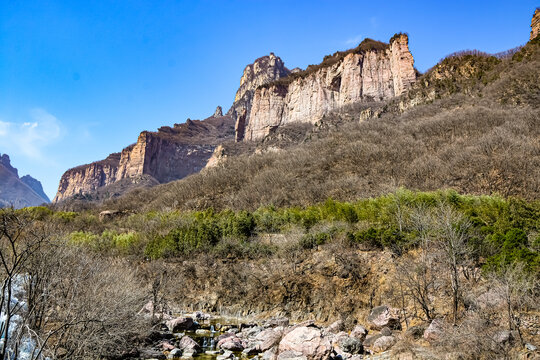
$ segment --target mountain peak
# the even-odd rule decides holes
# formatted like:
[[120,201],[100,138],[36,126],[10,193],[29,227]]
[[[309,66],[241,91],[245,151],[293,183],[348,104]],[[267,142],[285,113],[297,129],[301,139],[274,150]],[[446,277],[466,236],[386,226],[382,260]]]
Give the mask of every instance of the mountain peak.
[[50,202],[50,200],[44,192],[41,183],[29,175],[19,178],[17,169],[12,166],[9,156],[6,154],[0,154],[0,207],[11,206],[19,208],[30,206],[35,206]]

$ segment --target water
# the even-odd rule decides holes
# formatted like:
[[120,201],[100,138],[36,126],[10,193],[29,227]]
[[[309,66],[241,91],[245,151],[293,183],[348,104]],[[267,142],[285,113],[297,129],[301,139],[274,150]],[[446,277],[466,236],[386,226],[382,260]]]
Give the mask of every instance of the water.
[[[0,329],[5,330],[7,318],[7,313],[12,312],[17,309],[15,314],[12,314],[8,330],[8,337],[7,341],[8,355],[8,359],[27,360],[31,360],[36,359],[36,353],[40,350],[36,346],[36,341],[30,336],[23,334],[24,330],[23,315],[28,311],[28,307],[25,301],[26,297],[25,284],[29,279],[27,275],[17,275],[12,278],[11,293],[12,295],[10,300],[0,312]],[[1,331],[0,342],[0,347],[5,346],[6,338],[5,340],[4,331]],[[20,336],[20,341],[18,345],[18,354],[14,353],[16,346],[15,339]],[[39,359],[48,359],[40,355]]]

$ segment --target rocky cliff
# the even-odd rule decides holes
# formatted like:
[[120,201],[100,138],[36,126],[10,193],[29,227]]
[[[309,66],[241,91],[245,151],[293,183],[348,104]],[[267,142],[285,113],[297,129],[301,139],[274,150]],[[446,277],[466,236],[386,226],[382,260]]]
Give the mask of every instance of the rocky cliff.
[[404,34],[397,34],[387,44],[368,39],[364,40],[357,48],[327,56],[321,64],[309,67],[304,71],[292,73],[287,77],[259,86],[254,92],[248,116],[237,118],[236,139],[259,140],[281,125],[300,122],[315,123],[327,113],[345,105],[365,101],[382,101],[400,95],[416,81],[416,72],[413,66],[414,61],[408,47],[408,37]]
[[18,208],[30,206],[35,206],[50,202],[47,196],[43,191],[42,185],[39,181],[28,175],[19,178],[17,169],[12,166],[9,156],[5,154],[0,154],[0,207],[11,206]]
[[[176,124],[172,127],[165,126],[160,128],[157,132],[143,131],[140,135],[136,143],[125,148],[119,153],[112,154],[104,160],[81,166],[66,171],[61,178],[57,194],[53,201],[57,202],[72,196],[92,193],[100,188],[120,182],[126,183],[123,179],[138,178],[144,175],[153,178],[158,183],[164,183],[182,178],[188,175],[199,171],[204,167],[211,156],[215,147],[225,140],[232,139],[234,132],[234,119],[231,115],[220,116],[217,110],[214,116],[202,121],[189,119],[183,124]],[[141,183],[139,181],[129,182],[135,186]],[[127,185],[124,190],[130,190]]]
[[531,29],[530,40],[532,40],[536,38],[540,33],[540,8],[536,8],[536,9],[531,22]]
[[248,120],[254,93],[256,89],[260,86],[287,76],[291,73],[285,66],[283,61],[273,53],[269,55],[256,59],[253,64],[247,65],[240,80],[240,86],[236,94],[234,102],[228,113],[236,118],[236,140],[240,141],[244,132],[243,126]]

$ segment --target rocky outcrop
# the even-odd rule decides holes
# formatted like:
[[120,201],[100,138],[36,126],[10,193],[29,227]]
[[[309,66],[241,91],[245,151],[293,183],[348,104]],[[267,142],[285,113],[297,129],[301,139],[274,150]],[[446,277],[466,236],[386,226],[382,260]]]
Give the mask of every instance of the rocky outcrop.
[[60,180],[58,191],[52,202],[57,202],[69,197],[79,194],[85,194],[90,193],[98,188],[114,183],[116,180],[116,174],[120,158],[120,153],[115,153],[110,155],[104,160],[70,169],[63,174]]
[[29,175],[26,175],[21,178],[19,178],[17,169],[11,165],[10,157],[6,154],[0,154],[0,207],[10,207],[19,208],[31,206],[35,206],[50,202],[48,197],[44,192],[41,183]]
[[350,103],[386,100],[400,95],[416,81],[416,72],[413,66],[414,60],[408,48],[408,37],[404,34],[397,34],[386,44],[367,39],[356,48],[329,56],[319,65],[309,67],[305,71],[292,74],[281,80],[261,85],[255,90],[251,105],[246,107],[248,114],[238,116],[236,131],[236,140],[260,140],[269,134],[273,129],[286,124],[303,122],[308,123],[316,123],[327,113]]
[[217,106],[217,107],[213,115],[213,117],[222,117],[223,115],[222,108],[221,106]]
[[[53,201],[57,202],[76,195],[90,194],[101,188],[121,182],[126,183],[125,179],[137,179],[151,177],[157,183],[164,183],[183,178],[188,175],[199,171],[206,166],[216,146],[227,139],[232,139],[234,132],[234,119],[230,116],[217,116],[217,110],[214,116],[202,121],[189,119],[183,124],[176,124],[172,127],[162,127],[156,132],[142,131],[136,143],[125,148],[121,152],[110,155],[107,159],[71,169],[65,172],[60,181],[57,194]],[[141,182],[135,181],[129,186],[121,187],[126,191],[136,186]],[[144,184],[152,182],[145,179]]]
[[236,94],[234,102],[228,113],[236,118],[236,127],[237,141],[243,140],[240,136],[244,133],[243,129],[248,119],[251,107],[254,92],[260,86],[287,76],[291,73],[284,65],[283,61],[273,53],[269,55],[256,59],[253,64],[247,65],[240,80],[240,86]]
[[532,40],[536,38],[540,33],[540,8],[536,8],[536,9],[531,22],[531,29],[530,40]]

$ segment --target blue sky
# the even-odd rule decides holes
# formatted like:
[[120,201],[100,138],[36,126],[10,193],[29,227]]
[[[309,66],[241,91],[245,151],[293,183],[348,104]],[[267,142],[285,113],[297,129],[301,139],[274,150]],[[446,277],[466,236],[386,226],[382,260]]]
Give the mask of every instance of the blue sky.
[[365,37],[386,41],[398,31],[409,33],[411,50],[419,70],[424,71],[452,52],[465,49],[477,49],[488,52],[499,52],[525,43],[528,39],[532,14],[537,2],[528,0],[510,1],[305,1],[254,0],[248,1],[106,1],[31,1],[1,0],[0,5],[0,153],[8,153],[21,175],[28,173],[42,181],[47,194],[52,198],[56,191],[60,177],[67,168],[101,159],[134,142],[141,130],[154,130],[161,126],[210,116],[218,104],[227,110],[232,103],[244,66],[258,57],[272,52],[281,57],[290,69],[320,62],[324,55],[356,46]]

